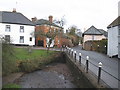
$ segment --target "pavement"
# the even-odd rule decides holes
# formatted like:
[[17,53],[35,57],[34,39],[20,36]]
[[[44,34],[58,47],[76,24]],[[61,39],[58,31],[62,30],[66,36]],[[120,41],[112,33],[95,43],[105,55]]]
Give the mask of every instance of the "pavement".
[[118,65],[120,64],[120,60],[117,59],[119,58],[109,58],[107,55],[93,51],[90,51],[82,50],[81,46],[75,46],[77,47],[73,47],[72,49],[77,52],[77,60],[79,60],[79,53],[83,54],[82,55],[82,62],[81,60],[82,64],[84,64],[85,66],[86,62],[86,57],[89,56],[89,61],[92,63],[89,63],[89,68],[94,74],[98,76],[98,68],[99,64],[97,63],[102,62],[103,65],[102,66],[101,79],[112,88],[118,88],[118,83],[120,83],[120,81],[116,79],[120,79],[118,77]]

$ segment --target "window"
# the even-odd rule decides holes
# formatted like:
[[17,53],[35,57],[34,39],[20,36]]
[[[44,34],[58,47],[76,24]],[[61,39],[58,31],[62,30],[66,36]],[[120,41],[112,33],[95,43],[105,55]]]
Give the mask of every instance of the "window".
[[10,32],[10,25],[6,25],[6,29],[5,30],[6,32]]
[[20,36],[20,43],[24,43],[24,36]]
[[5,40],[9,42],[10,42],[10,35],[5,35]]
[[32,37],[30,37],[30,41],[32,41]]
[[24,26],[20,26],[20,32],[23,33],[24,31]]

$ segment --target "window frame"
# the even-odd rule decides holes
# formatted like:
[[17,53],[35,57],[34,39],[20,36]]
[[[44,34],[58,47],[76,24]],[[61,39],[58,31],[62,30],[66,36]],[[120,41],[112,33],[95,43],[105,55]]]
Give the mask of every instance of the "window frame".
[[6,25],[5,28],[5,32],[10,32],[11,30],[11,26],[10,25]]
[[[20,43],[24,43],[24,36],[20,36],[20,40],[19,41]],[[23,40],[23,41],[22,42],[22,40]]]
[[20,26],[20,33],[24,33],[24,26]]

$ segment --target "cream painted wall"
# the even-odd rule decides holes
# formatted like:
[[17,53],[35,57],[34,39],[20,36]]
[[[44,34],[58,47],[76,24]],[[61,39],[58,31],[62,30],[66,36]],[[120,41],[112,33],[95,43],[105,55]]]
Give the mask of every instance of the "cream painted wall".
[[[94,40],[100,40],[105,39],[107,38],[103,35],[94,35]],[[91,35],[84,35],[84,39],[83,42],[85,42],[93,39],[93,36]]]

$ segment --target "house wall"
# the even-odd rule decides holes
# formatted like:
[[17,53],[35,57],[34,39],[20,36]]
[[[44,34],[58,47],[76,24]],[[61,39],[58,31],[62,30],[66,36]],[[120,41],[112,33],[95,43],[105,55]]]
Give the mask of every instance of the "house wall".
[[120,58],[120,24],[118,27],[118,58]]
[[[107,38],[103,35],[94,35],[94,40],[100,40],[105,39]],[[84,35],[84,41],[82,42],[90,41],[88,40],[93,40],[93,35]]]
[[[3,37],[6,35],[10,35],[10,36],[12,43],[13,44],[26,45],[35,45],[35,39],[31,34],[33,31],[34,33],[35,27],[33,26],[25,25],[11,24],[0,23],[0,36]],[[11,27],[10,32],[6,32],[5,29],[6,29],[6,25],[10,25],[10,29]],[[20,36],[24,36],[24,43],[20,43]],[[20,26],[24,26],[24,31],[22,34],[20,31]],[[32,41],[30,41],[30,37],[32,37]]]
[[111,57],[115,55],[118,55],[118,26],[110,28],[108,30],[108,45],[107,54],[110,58]]

